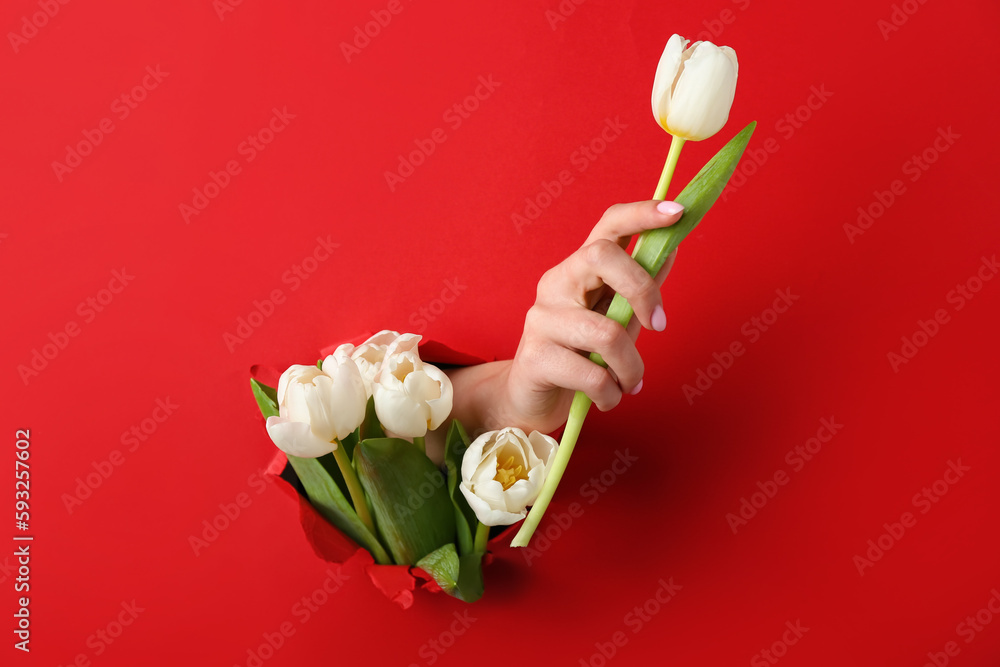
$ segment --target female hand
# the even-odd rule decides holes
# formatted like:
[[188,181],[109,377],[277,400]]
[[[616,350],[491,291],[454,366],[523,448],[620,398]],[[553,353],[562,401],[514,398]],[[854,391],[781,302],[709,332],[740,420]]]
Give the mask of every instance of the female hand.
[[[510,426],[550,433],[566,422],[574,391],[584,391],[603,412],[619,404],[624,391],[635,395],[641,389],[645,366],[634,344],[641,327],[661,331],[667,326],[659,289],[674,263],[675,253],[670,255],[656,276],[652,277],[625,251],[631,236],[645,230],[668,226],[679,221],[683,208],[674,202],[645,201],[611,206],[594,227],[584,244],[565,260],[545,273],[539,282],[535,304],[528,310],[520,343],[514,359],[449,370],[455,396],[452,417],[459,419],[471,434]],[[627,329],[603,315],[616,291],[624,294],[636,313]],[[588,355],[596,350],[610,367],[604,368],[590,361]]]
[[[506,373],[501,402],[508,424],[521,424],[523,428],[551,432],[565,422],[574,391],[583,391],[601,411],[608,411],[619,403],[624,392],[637,395],[642,386],[644,364],[634,344],[641,327],[662,332],[667,324],[659,289],[671,269],[676,253],[672,254],[655,277],[651,277],[625,250],[632,235],[650,229],[668,226],[678,221],[684,208],[674,202],[647,201],[610,206],[591,232],[585,243],[565,260],[545,273],[538,284],[536,301],[527,314],[518,350]],[[626,297],[636,313],[627,329],[604,315],[616,291]],[[609,367],[605,369],[587,358],[592,351],[600,353]]]

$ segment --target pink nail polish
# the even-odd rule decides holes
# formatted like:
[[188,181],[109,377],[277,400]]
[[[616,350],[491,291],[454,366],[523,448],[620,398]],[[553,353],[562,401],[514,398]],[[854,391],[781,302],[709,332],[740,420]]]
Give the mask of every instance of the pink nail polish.
[[636,395],[641,391],[643,384],[643,380],[639,380],[641,381],[629,392],[632,395]]
[[666,327],[666,316],[662,306],[658,305],[654,310],[651,317],[651,322],[652,328],[656,331],[663,331]]
[[661,201],[656,207],[658,212],[667,215],[675,215],[684,211],[683,206],[673,201]]

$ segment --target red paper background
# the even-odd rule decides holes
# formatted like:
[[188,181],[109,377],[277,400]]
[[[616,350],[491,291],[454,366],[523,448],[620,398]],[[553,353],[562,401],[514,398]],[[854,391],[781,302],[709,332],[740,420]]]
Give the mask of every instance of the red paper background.
[[[221,15],[212,3],[10,1],[3,4],[0,268],[4,325],[3,530],[13,535],[15,429],[31,429],[31,655],[13,650],[14,542],[0,552],[5,665],[251,665],[283,623],[293,631],[263,665],[346,664],[378,655],[378,664],[771,664],[759,651],[773,649],[787,665],[923,665],[931,659],[965,667],[999,664],[1000,621],[986,606],[1000,581],[996,546],[998,409],[996,333],[1000,280],[990,280],[960,309],[952,292],[1000,249],[995,202],[997,4],[993,1],[784,3],[737,0],[560,4],[569,15],[550,25],[557,0],[486,5],[402,1],[400,12],[348,62],[340,48],[390,3],[241,3]],[[710,30],[740,53],[740,83],[729,123],[718,136],[684,150],[673,193],[747,121],[760,123],[738,183],[685,244],[665,289],[668,330],[639,339],[647,366],[644,391],[609,414],[592,413],[547,524],[551,538],[535,556],[503,548],[487,572],[485,599],[473,606],[421,592],[413,609],[402,612],[355,571],[305,619],[302,604],[329,576],[303,538],[294,501],[260,481],[272,451],[247,389],[250,365],[310,362],[320,348],[369,327],[418,331],[474,354],[510,356],[540,273],[573,251],[609,204],[649,197],[667,151],[667,138],[651,119],[648,97],[659,53],[672,31],[691,37]],[[780,469],[790,478],[735,535],[725,519]],[[438,127],[445,140],[392,192],[383,175]],[[861,576],[853,560],[908,510],[917,521]],[[179,208],[233,159],[241,171],[188,223]],[[517,228],[511,217],[565,169],[573,179],[530,225]],[[114,129],[68,174],[52,166],[107,117]],[[785,455],[813,437],[826,417],[843,426],[799,472]],[[888,359],[940,308],[948,319],[895,372]],[[268,125],[275,109],[295,116],[251,162],[240,143]],[[189,540],[234,504],[247,506],[197,555]],[[447,110],[476,91],[480,76],[499,83],[458,126]],[[912,499],[944,476],[951,460],[969,468],[934,504]],[[70,512],[64,499],[112,456],[111,474]],[[593,162],[573,154],[599,136],[608,118],[625,127]],[[799,299],[758,335],[753,323],[785,288]],[[290,273],[317,249],[317,237],[338,246],[303,282]],[[898,178],[894,200],[862,235],[848,238],[861,206],[877,211]],[[27,383],[18,370],[51,341],[65,343]],[[270,311],[243,341],[226,341],[257,306]],[[717,376],[704,395],[684,398],[700,371]],[[736,341],[745,345],[728,370],[710,364]],[[914,182],[909,160],[925,151],[934,161]],[[787,621],[809,629],[792,645],[781,645]],[[134,109],[114,102],[146,79]],[[104,290],[122,268],[131,278],[118,295]],[[682,588],[663,606],[654,596],[670,580]],[[176,405],[162,423],[153,422],[158,399]],[[639,460],[613,473],[617,449]],[[951,128],[953,142],[938,154],[934,139]],[[151,429],[133,450],[129,429]],[[980,612],[981,631],[960,623]],[[583,513],[559,527],[574,502]]]

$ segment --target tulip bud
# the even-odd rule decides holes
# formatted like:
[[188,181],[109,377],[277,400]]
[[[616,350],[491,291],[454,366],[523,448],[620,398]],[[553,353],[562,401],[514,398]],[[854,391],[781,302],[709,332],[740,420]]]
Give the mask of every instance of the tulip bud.
[[675,33],[669,38],[657,67],[652,94],[652,114],[665,131],[686,140],[703,140],[717,133],[726,124],[734,98],[738,72],[738,63],[735,51],[727,46],[719,47],[712,43],[699,41],[687,48],[688,41]]
[[413,334],[403,334],[391,343],[386,350],[379,370],[373,382],[374,405],[379,420],[385,429],[401,437],[424,437],[428,431],[438,428],[451,413],[453,402],[453,391],[451,381],[445,373],[433,365],[424,363],[420,360],[417,348],[421,336]]
[[267,418],[267,431],[277,447],[288,454],[305,458],[314,458],[330,453],[337,448],[336,440],[342,439],[354,431],[364,419],[367,399],[362,376],[357,366],[344,351],[338,350],[324,360],[322,369],[315,366],[293,365],[281,375],[277,391],[279,416]]
[[489,526],[514,524],[526,516],[528,506],[534,503],[543,484],[558,445],[553,438],[534,430],[529,437],[521,429],[510,427],[485,433],[471,443],[463,456],[461,490],[480,523]]

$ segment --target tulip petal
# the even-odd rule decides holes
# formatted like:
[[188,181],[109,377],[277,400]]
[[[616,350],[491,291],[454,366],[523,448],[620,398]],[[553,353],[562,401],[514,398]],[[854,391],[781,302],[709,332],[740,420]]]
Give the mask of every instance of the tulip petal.
[[[524,512],[528,506],[532,504],[537,497],[541,486],[540,482],[536,483],[530,479],[525,480],[517,480],[505,493],[505,502],[507,511],[512,512]],[[538,474],[532,475],[537,478],[543,477],[541,469],[536,469]]]
[[733,69],[734,76],[738,77],[738,59],[735,50],[728,46],[721,46],[720,49],[729,59],[732,65]]
[[423,338],[421,335],[407,333],[399,336],[388,345],[386,352],[386,358],[405,353],[410,353],[419,359],[418,348],[419,341]]
[[309,422],[311,429],[318,437],[331,441],[338,436],[332,400],[334,395],[333,386],[335,381],[329,376],[325,374],[314,378],[312,385],[301,384],[305,405],[309,414]]
[[469,482],[475,474],[483,458],[483,451],[484,447],[490,438],[491,433],[485,433],[476,438],[466,449],[462,459],[461,470],[462,479]]
[[280,405],[280,416],[288,419],[291,421],[310,423],[310,416],[305,395],[305,385],[296,380],[289,382],[284,395],[284,400]]
[[547,469],[558,446],[557,441],[553,438],[538,431],[533,431],[528,439],[532,446],[531,449],[536,456],[541,460]]
[[310,382],[314,377],[323,372],[315,366],[308,366],[296,364],[291,366],[282,373],[279,379],[277,390],[277,402],[280,407],[285,401],[286,391],[291,383],[306,382]]
[[331,442],[325,442],[313,433],[308,423],[287,420],[280,417],[268,417],[266,424],[267,432],[276,446],[287,454],[303,458],[316,458],[332,452],[337,446]]
[[342,357],[333,369],[331,374],[333,379],[328,398],[328,409],[332,409],[331,419],[337,438],[342,439],[346,437],[356,429],[364,421],[368,397],[363,378],[357,365],[348,357]]
[[495,509],[503,509],[506,507],[505,496],[505,492],[501,483],[492,478],[485,478],[487,479],[473,480],[472,489],[478,497],[482,499]]
[[425,407],[417,403],[404,392],[391,389],[379,384],[374,384],[374,402],[377,415],[384,428],[403,437],[423,437],[427,430],[427,420]]
[[737,71],[730,56],[709,41],[699,44],[686,62],[673,94],[666,124],[669,132],[688,140],[702,140],[715,134],[725,125],[735,95]]
[[389,330],[382,330],[369,338],[357,347],[362,347],[367,345],[384,347],[389,345],[401,335],[398,332]]
[[403,387],[408,396],[420,403],[425,403],[429,400],[440,398],[441,394],[441,385],[427,374],[425,370],[420,370],[409,373],[403,380]]
[[332,357],[339,358],[343,356],[350,357],[354,352],[357,348],[353,344],[349,343],[344,343],[337,347],[332,354],[327,357],[328,358]]
[[424,364],[423,371],[427,377],[438,384],[438,397],[427,401],[430,411],[430,430],[436,429],[450,416],[453,406],[453,388],[450,378],[439,368],[430,364]]
[[674,33],[668,40],[657,66],[651,100],[653,114],[659,124],[666,129],[666,121],[671,102],[671,94],[680,70],[683,51],[689,41]]
[[487,503],[473,492],[467,483],[463,482],[460,486],[460,490],[465,497],[480,523],[488,526],[509,525],[517,522],[524,518],[527,513],[522,513],[518,514],[494,509]]

